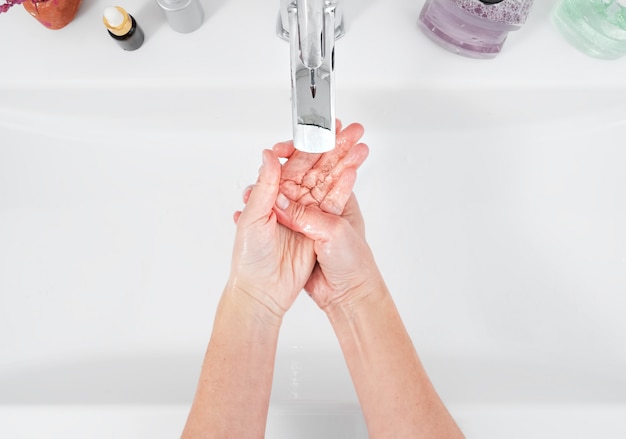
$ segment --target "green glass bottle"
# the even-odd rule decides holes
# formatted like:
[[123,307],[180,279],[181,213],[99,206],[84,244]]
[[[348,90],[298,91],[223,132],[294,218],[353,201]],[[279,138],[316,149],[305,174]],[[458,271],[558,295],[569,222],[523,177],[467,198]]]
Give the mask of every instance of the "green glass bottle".
[[594,57],[609,59],[616,59],[626,54],[626,0],[562,0],[553,13],[553,20],[557,27],[570,42],[584,52]]

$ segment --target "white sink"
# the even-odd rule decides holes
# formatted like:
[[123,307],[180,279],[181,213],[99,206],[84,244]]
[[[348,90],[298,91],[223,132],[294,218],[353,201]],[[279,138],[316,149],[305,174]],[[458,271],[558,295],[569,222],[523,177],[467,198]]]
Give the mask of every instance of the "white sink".
[[[1,16],[0,39],[13,42],[3,48],[0,99],[0,437],[172,438],[181,432],[190,404],[218,298],[227,277],[233,234],[232,213],[241,207],[241,192],[255,178],[263,148],[290,137],[288,47],[273,34],[278,6],[243,0],[205,4],[208,19],[197,33],[178,35],[161,22],[156,4],[125,8],[141,23],[147,36],[145,46],[132,54],[122,51],[100,26],[100,13],[108,3],[98,0],[84,5],[75,22],[60,32],[49,32],[20,10]],[[445,52],[420,34],[415,24],[422,2],[346,2],[347,35],[337,43],[337,113],[345,122],[362,121],[372,154],[360,172],[356,190],[365,214],[370,244],[430,376],[468,438],[626,438],[626,228],[626,147],[626,60],[607,62],[586,57],[568,45],[548,21],[554,0],[537,3],[525,28],[511,35],[496,60],[469,60]],[[281,334],[267,433],[267,438],[361,438],[367,435],[354,391],[330,325],[304,294],[286,316]]]

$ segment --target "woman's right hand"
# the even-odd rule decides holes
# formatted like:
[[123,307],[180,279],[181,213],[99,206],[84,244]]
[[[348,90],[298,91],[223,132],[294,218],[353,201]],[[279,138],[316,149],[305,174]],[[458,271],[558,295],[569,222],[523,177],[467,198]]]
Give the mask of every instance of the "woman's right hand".
[[326,213],[313,206],[291,203],[284,209],[275,209],[278,221],[313,240],[317,261],[317,265],[305,288],[329,318],[342,350],[360,402],[370,438],[415,437],[437,439],[463,439],[463,434],[437,394],[422,365],[391,296],[377,268],[371,251],[364,238],[363,220],[355,196],[351,195],[341,216]]
[[317,264],[304,288],[318,305],[325,310],[331,305],[348,303],[382,289],[383,281],[375,262],[373,255],[365,239],[364,221],[356,197],[352,193],[340,216],[320,211],[316,206],[306,206],[292,201],[285,209],[275,208],[278,221],[285,226],[304,235],[314,241],[314,249],[317,259]]

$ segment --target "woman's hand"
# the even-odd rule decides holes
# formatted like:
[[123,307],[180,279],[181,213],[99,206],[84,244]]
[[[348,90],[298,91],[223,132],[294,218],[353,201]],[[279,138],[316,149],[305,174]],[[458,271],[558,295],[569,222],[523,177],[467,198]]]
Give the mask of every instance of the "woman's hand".
[[[370,253],[364,239],[364,225],[358,205],[351,191],[356,180],[356,171],[369,155],[369,148],[364,143],[358,143],[365,129],[359,124],[352,124],[342,130],[341,122],[337,120],[337,133],[336,149],[324,154],[310,154],[301,152],[295,149],[292,141],[279,143],[272,148],[280,157],[288,159],[283,166],[280,190],[291,202],[296,202],[303,207],[335,215],[343,215],[344,220],[339,221],[331,216],[320,216],[333,224],[332,232],[340,235],[338,240],[333,239],[330,235],[326,235],[315,250],[321,252],[330,251],[333,255],[338,251],[323,247],[336,244],[343,245],[343,239],[351,239],[353,243],[344,243],[349,248],[360,247]],[[357,284],[349,276],[339,281],[340,276],[331,276],[327,278],[318,262],[304,288],[321,308],[325,308],[329,302],[344,295],[349,287]],[[347,263],[351,258],[341,259],[342,263]],[[285,220],[288,226],[294,226],[289,220]],[[310,233],[302,232],[310,238],[314,239]],[[334,267],[331,271],[336,272],[338,267]],[[316,257],[319,261],[320,253]]]
[[287,227],[304,235],[315,242],[314,249],[318,263],[305,286],[306,290],[322,310],[327,310],[329,305],[344,303],[361,298],[371,293],[382,289],[383,282],[370,249],[365,239],[364,223],[356,197],[352,193],[341,216],[325,213],[313,206],[304,206],[298,203],[291,203],[285,208],[276,210],[278,221]]
[[[316,258],[313,241],[300,234],[278,224],[272,209],[277,210],[296,200],[312,208],[340,214],[351,194],[356,177],[356,170],[365,160],[369,151],[365,144],[358,143],[363,133],[363,127],[358,124],[352,124],[341,131],[341,123],[337,121],[338,132],[335,150],[322,154],[309,154],[294,149],[292,141],[275,144],[273,151],[263,151],[264,162],[257,183],[244,192],[245,211],[235,213],[235,221],[238,227],[232,266],[231,283],[281,318],[302,289],[316,288],[316,281],[319,277]],[[275,155],[288,159],[281,167]]]
[[299,151],[294,148],[292,141],[282,142],[275,145],[272,150],[280,157],[288,159],[283,165],[280,190],[289,200],[295,201],[304,206],[316,206],[323,211],[337,215],[341,214],[352,191],[356,178],[356,171],[366,159],[369,153],[367,145],[359,142],[364,132],[362,125],[355,123],[343,129],[341,122],[336,120],[337,133],[335,149],[323,154],[312,154]]
[[245,208],[240,212],[236,212],[234,218],[237,225],[229,285],[233,291],[243,293],[280,319],[292,304],[310,275],[315,263],[312,242],[300,235],[280,225],[273,210],[279,194],[279,186],[281,178],[281,165],[276,155],[271,150],[263,150],[263,161],[256,184],[244,193]]

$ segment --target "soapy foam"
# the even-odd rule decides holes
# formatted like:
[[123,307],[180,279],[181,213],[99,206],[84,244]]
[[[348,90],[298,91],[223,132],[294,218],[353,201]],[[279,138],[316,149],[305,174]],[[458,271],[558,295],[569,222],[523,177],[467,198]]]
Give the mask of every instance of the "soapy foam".
[[533,0],[505,0],[499,3],[490,5],[485,4],[478,0],[455,0],[456,6],[473,15],[489,21],[514,25],[521,25],[525,22],[533,2]]

